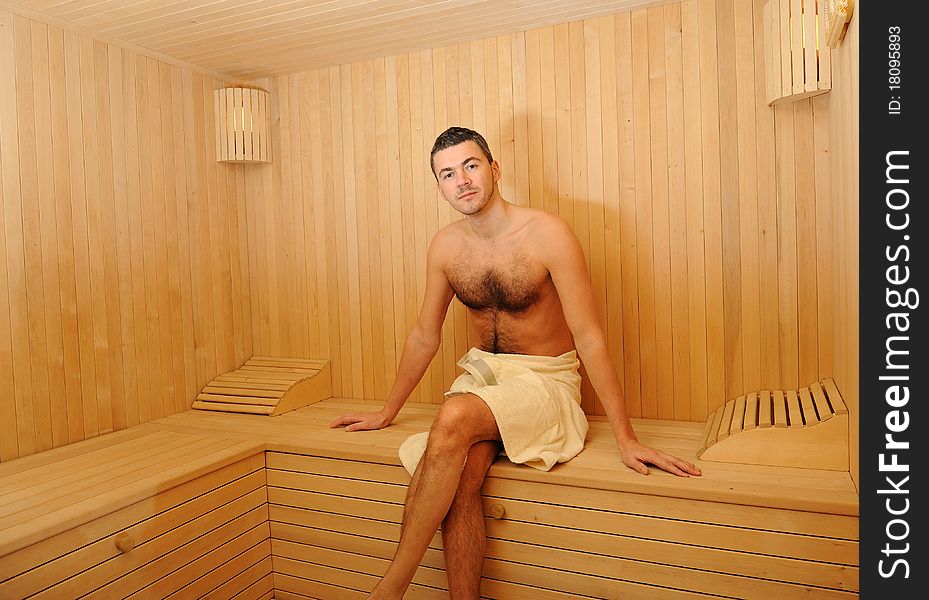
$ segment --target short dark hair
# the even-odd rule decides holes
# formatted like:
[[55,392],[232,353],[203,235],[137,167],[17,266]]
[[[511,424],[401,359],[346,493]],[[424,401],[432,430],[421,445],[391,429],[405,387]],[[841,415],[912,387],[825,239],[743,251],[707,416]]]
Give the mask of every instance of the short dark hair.
[[485,155],[489,163],[493,164],[493,158],[488,144],[484,137],[479,133],[471,129],[460,127],[450,127],[437,137],[432,148],[430,156],[430,166],[433,173],[437,178],[434,169],[434,157],[437,152],[462,143],[466,141],[472,141],[476,143]]

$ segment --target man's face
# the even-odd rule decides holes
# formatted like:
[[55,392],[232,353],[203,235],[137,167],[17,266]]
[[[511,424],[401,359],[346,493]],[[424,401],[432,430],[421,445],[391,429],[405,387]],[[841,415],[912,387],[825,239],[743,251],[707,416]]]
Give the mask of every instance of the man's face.
[[452,207],[462,214],[470,216],[480,212],[487,204],[495,191],[495,187],[500,175],[499,167],[496,161],[489,163],[484,153],[475,142],[469,140],[438,152],[432,157],[439,190]]

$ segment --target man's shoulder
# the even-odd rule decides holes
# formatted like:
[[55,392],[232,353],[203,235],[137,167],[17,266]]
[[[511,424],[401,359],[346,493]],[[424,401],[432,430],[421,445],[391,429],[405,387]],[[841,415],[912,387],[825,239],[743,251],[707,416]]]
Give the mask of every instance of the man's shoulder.
[[572,235],[572,230],[570,226],[561,216],[544,210],[527,207],[522,207],[526,224],[536,239],[540,238],[547,240],[557,239],[566,235]]

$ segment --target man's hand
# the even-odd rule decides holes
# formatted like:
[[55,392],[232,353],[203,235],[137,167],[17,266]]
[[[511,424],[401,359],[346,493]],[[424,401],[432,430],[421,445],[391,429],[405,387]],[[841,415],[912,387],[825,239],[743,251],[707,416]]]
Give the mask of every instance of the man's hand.
[[345,431],[375,430],[383,428],[390,424],[392,419],[382,412],[379,411],[375,413],[357,413],[344,415],[330,424],[330,428],[345,426]]
[[699,468],[688,462],[661,451],[643,445],[637,441],[633,440],[626,443],[620,449],[624,464],[630,468],[644,475],[648,474],[647,464],[651,464],[680,477],[698,476],[702,474]]

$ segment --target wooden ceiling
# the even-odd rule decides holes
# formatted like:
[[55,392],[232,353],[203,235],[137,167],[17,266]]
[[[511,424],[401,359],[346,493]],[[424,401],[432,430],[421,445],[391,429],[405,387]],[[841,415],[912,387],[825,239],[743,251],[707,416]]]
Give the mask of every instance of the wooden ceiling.
[[8,0],[4,3],[78,28],[179,60],[232,79],[242,80],[358,61],[420,49],[441,46],[664,3],[670,0]]

